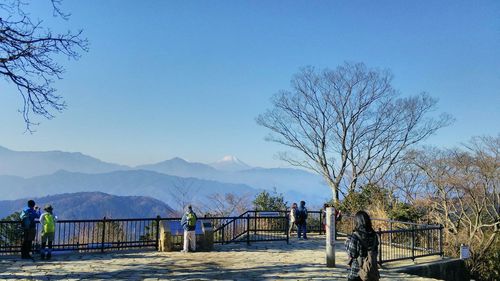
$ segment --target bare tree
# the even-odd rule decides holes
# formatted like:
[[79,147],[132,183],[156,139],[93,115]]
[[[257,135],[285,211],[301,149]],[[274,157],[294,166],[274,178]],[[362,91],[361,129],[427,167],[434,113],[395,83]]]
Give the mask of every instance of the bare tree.
[[185,209],[189,204],[193,204],[196,196],[195,195],[199,191],[199,187],[195,187],[195,181],[191,178],[179,178],[172,184],[172,188],[169,189],[169,193],[177,204],[177,208],[176,209],[180,214],[184,214]]
[[[23,107],[21,111],[28,131],[32,131],[32,125],[36,124],[31,121],[30,117],[32,113],[49,119],[53,117],[53,111],[62,111],[66,105],[53,86],[54,79],[61,79],[64,69],[56,60],[56,56],[63,55],[70,59],[79,59],[79,51],[88,51],[88,43],[86,39],[81,39],[82,31],[61,33],[54,34],[49,28],[43,27],[43,20],[33,20],[23,9],[27,4],[20,0],[7,0],[0,4],[0,74],[9,82],[13,83],[23,99]],[[66,20],[70,14],[65,14],[59,9],[61,0],[51,0],[54,16],[58,16]]]
[[473,274],[477,274],[480,270],[492,249],[500,248],[499,241],[500,226],[500,136],[495,138],[491,137],[476,138],[466,145],[467,151],[457,149],[451,150],[429,150],[416,154],[415,163],[424,172],[431,187],[429,197],[430,214],[435,221],[444,225],[447,233],[446,241],[449,243],[451,255],[462,243],[470,245],[472,256],[470,267]]
[[214,215],[223,217],[239,215],[251,209],[252,205],[251,200],[251,194],[247,193],[239,195],[234,193],[227,193],[223,194],[215,193],[208,196],[209,201],[206,207],[206,212]]
[[362,63],[354,64],[345,63],[334,70],[327,69],[320,72],[310,67],[303,69],[293,77],[291,84],[292,89],[279,92],[272,100],[273,107],[257,117],[257,123],[271,130],[268,140],[282,144],[299,152],[300,156],[281,152],[280,157],[292,165],[304,167],[321,174],[332,190],[333,198],[338,201],[340,192],[351,192],[362,183],[377,183],[400,158],[401,154],[411,146],[421,141],[442,127],[450,123],[451,119],[448,115],[443,114],[436,119],[429,116],[436,106],[436,100],[424,93],[410,97],[399,97],[398,93],[391,85],[392,76],[389,71],[369,69]]

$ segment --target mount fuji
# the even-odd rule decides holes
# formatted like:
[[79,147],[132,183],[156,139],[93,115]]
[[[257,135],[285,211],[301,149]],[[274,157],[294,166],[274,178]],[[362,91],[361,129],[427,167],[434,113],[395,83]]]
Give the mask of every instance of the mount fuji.
[[218,170],[225,171],[233,172],[247,170],[253,168],[236,157],[231,155],[227,155],[229,156],[225,156],[220,160],[209,165]]

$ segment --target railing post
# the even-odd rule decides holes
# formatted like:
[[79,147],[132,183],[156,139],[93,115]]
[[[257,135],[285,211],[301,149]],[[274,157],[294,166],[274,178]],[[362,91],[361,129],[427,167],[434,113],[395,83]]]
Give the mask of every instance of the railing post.
[[319,215],[319,235],[323,234],[322,233],[323,226],[322,219],[322,210],[320,210]]
[[443,244],[443,231],[444,227],[441,223],[440,225],[439,230],[439,248],[440,256],[443,257],[444,257]]
[[329,267],[335,267],[335,231],[336,233],[335,226],[335,209],[332,207],[328,207],[326,210],[326,233],[325,237],[326,243],[326,266]]
[[102,228],[101,245],[101,253],[105,252],[104,251],[105,236],[106,226],[106,217],[104,217],[102,222],[103,226]]
[[285,220],[285,224],[286,240],[287,244],[289,244],[289,234],[290,224],[289,226],[290,221],[289,220],[286,216],[286,214],[284,218]]
[[411,248],[412,252],[412,259],[414,262],[415,258],[415,227],[416,226],[412,225],[411,231],[412,237],[411,244],[412,250]]
[[[377,229],[379,230],[378,236],[379,244],[379,251],[378,255],[379,254],[378,262],[381,266],[382,262],[382,248],[383,250],[382,243],[382,233],[381,228]],[[389,244],[389,249],[393,248],[392,247],[392,243],[390,246]],[[392,231],[391,234],[392,236]]]
[[389,243],[390,247],[392,247],[393,233],[392,234],[393,228],[393,223],[391,219],[389,222],[390,231],[389,236]]
[[156,218],[155,223],[156,221],[156,227],[155,246],[155,247],[158,252],[159,248],[160,230],[160,221],[161,217],[158,215]]
[[248,214],[247,217],[247,245],[250,245],[250,214]]
[[255,210],[254,213],[254,235],[257,236],[257,218],[256,220],[257,216],[257,210]]
[[221,233],[222,231],[221,235],[222,239],[221,244],[224,244],[225,240],[225,223],[222,224]]

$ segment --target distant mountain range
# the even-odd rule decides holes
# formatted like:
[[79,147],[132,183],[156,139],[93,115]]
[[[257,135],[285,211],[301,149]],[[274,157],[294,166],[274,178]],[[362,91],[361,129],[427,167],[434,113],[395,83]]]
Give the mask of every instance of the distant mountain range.
[[29,178],[6,176],[0,176],[0,190],[9,191],[2,194],[2,199],[13,199],[45,196],[63,193],[86,192],[92,192],[99,191],[115,195],[138,196],[148,196],[160,200],[177,209],[182,209],[183,202],[190,202],[194,204],[207,204],[207,197],[215,193],[225,194],[231,192],[238,194],[257,194],[258,190],[243,184],[234,184],[190,178],[177,177],[151,171],[139,170],[129,170],[98,174],[87,174],[63,171],[59,171],[53,174]]
[[[152,218],[158,216],[167,217],[176,215],[174,210],[169,206],[161,201],[149,197],[139,196],[117,196],[99,192],[79,192],[81,193],[62,194],[38,198],[34,198],[38,206],[42,208],[47,204],[51,204],[54,208],[54,213],[61,219],[99,219],[105,216],[108,218]],[[0,218],[3,218],[15,212],[23,209],[26,205],[27,199],[20,199],[9,201],[0,201]]]
[[98,159],[76,152],[48,151],[44,152],[16,151],[10,150],[4,147],[0,146],[0,175],[8,175],[24,177],[30,177],[51,174],[62,169],[73,172],[92,173],[102,173],[120,170],[126,170],[131,168],[126,166],[104,162]]
[[188,183],[203,191],[196,193],[199,198],[215,193],[238,192],[247,192],[253,194],[263,189],[270,190],[274,188],[279,192],[284,194],[287,201],[294,202],[305,200],[313,204],[320,205],[329,198],[331,193],[320,176],[299,169],[283,168],[264,168],[252,167],[233,156],[226,156],[222,160],[209,164],[190,162],[180,158],[175,158],[157,163],[132,167],[105,162],[78,152],[74,153],[57,151],[39,152],[22,152],[10,150],[0,146],[0,189],[16,186],[2,198],[15,199],[32,195],[40,196],[65,192],[90,191],[102,191],[117,195],[147,195],[161,200],[169,204],[178,203],[170,195],[174,189],[179,188],[179,182]]

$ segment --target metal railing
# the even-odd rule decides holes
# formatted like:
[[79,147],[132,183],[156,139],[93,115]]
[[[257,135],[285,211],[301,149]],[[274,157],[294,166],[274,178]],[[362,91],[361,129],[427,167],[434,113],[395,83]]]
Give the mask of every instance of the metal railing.
[[[380,264],[388,262],[408,259],[415,260],[416,258],[434,255],[438,255],[443,256],[443,225],[438,225],[422,224],[374,218],[372,220],[373,227],[376,231],[379,238],[379,253],[378,261]],[[354,228],[354,221],[352,216],[345,215],[340,222],[337,223],[336,228],[338,235],[349,235]]]
[[[157,249],[159,241],[159,227],[161,222],[169,222],[180,221],[180,218],[158,218],[110,219],[106,218],[95,220],[59,220],[56,225],[55,239],[53,247],[54,251],[95,252],[140,248],[141,249]],[[432,255],[443,255],[443,227],[439,225],[429,225],[378,219],[372,219],[374,229],[378,230],[380,244],[379,253],[379,263],[422,257]],[[289,224],[288,211],[248,211],[238,217],[204,217],[199,220],[210,221],[213,227],[214,243],[220,244],[235,243],[246,243],[270,241],[289,241]],[[20,221],[0,221],[0,255],[20,253],[23,234]],[[308,232],[324,234],[324,216],[322,211],[309,211],[307,223]],[[353,226],[353,217],[344,215],[341,221],[337,222],[336,228],[339,235],[346,235],[352,232]],[[182,230],[172,235],[172,243],[179,247],[182,243]],[[34,251],[39,248],[39,234],[34,241]]]
[[[159,218],[110,219],[106,217],[102,219],[78,220],[57,220],[54,239],[53,251],[80,252],[99,252],[139,248],[144,249],[157,249],[159,242],[159,225],[164,222],[179,222],[182,218]],[[214,230],[214,243],[225,244],[235,242],[288,241],[288,218],[284,216],[263,216],[261,212],[249,211],[237,217],[210,217],[200,218],[200,220],[211,222]],[[23,237],[23,232],[20,221],[0,221],[0,255],[20,253]],[[172,233],[172,244],[176,247],[180,247],[182,243],[182,229]],[[33,243],[33,250],[38,250],[40,246],[39,224],[37,221],[37,234]]]
[[[61,220],[57,221],[55,233],[55,238],[53,246],[53,251],[65,251],[92,252],[110,250],[115,250],[139,248],[149,248],[153,249],[158,247],[159,222],[166,219],[156,218],[118,219],[109,219],[105,218],[98,220]],[[23,232],[20,221],[0,221],[0,254],[7,254],[20,252],[22,242]],[[33,243],[35,251],[40,247],[39,235],[36,235]],[[39,225],[37,222],[37,234]]]

